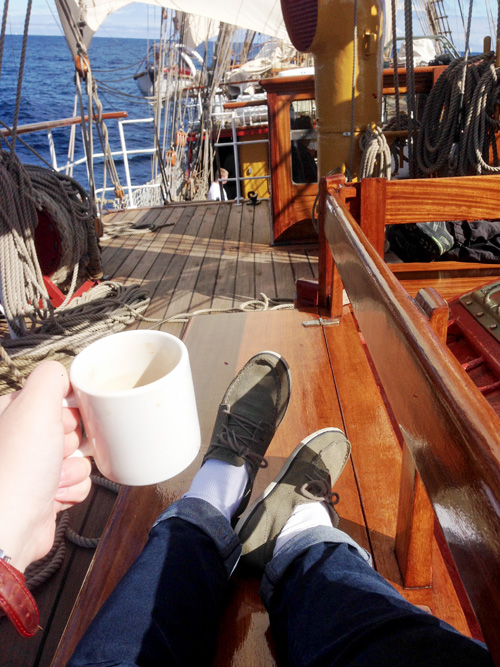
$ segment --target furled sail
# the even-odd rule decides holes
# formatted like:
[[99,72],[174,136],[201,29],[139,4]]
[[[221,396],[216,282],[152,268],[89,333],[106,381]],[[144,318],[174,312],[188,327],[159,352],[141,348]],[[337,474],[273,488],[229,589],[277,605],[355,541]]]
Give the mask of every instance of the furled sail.
[[[145,4],[160,6],[227,23],[246,29],[254,30],[266,35],[288,39],[287,33],[283,19],[279,0],[234,0],[230,3],[225,0],[182,0],[182,2],[173,0],[140,0]],[[87,46],[89,45],[93,35],[108,16],[114,12],[130,4],[134,0],[56,0],[56,4],[65,35],[73,55],[76,55],[76,42],[71,24],[78,26]]]

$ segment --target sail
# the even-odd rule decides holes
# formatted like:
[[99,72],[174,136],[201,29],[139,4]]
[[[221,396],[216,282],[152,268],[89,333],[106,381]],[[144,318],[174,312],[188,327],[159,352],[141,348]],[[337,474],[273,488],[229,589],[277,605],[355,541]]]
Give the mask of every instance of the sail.
[[[168,0],[142,0],[143,3],[172,9],[230,24],[243,28],[284,39],[288,39],[287,33],[283,19],[279,0],[234,0],[230,3],[225,0],[184,0],[180,1]],[[70,26],[71,22],[80,27],[85,43],[89,45],[93,35],[108,16],[114,12],[132,3],[132,0],[56,0],[56,4],[65,35],[73,55],[76,55],[76,45],[72,30]]]

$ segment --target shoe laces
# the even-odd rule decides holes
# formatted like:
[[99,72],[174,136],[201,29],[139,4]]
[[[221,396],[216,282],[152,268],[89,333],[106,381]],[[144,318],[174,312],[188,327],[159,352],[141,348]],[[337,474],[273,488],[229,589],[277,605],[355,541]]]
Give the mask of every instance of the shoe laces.
[[307,481],[302,486],[300,489],[300,493],[306,498],[316,501],[323,501],[333,510],[335,506],[339,501],[339,494],[331,491],[330,482],[330,478],[326,479],[319,476],[313,476],[306,474]]
[[229,419],[224,425],[223,430],[219,433],[216,444],[221,444],[231,449],[248,462],[255,468],[266,468],[268,463],[265,457],[257,452],[252,448],[252,444],[258,441],[260,433],[264,431],[268,425],[262,421],[255,421],[249,418],[230,411],[230,409],[225,409],[223,412],[234,420],[238,432],[228,427]]

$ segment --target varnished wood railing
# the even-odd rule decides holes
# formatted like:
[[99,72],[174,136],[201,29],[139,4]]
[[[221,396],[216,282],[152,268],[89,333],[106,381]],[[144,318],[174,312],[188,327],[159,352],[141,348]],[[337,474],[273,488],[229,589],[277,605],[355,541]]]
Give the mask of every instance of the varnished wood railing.
[[[496,415],[430,326],[428,319],[402,287],[369,242],[347,209],[341,192],[335,193],[339,178],[323,181],[320,220],[322,238],[327,241],[329,251],[324,249],[320,280],[323,284],[319,295],[330,294],[329,282],[333,279],[333,293],[338,295],[342,282],[348,294],[360,328],[402,434],[411,454],[411,463],[419,473],[491,652],[495,660],[500,663],[500,484],[500,423]],[[399,526],[411,526],[411,502],[406,519]],[[335,264],[324,259],[330,252]]]
[[[51,131],[63,127],[79,124],[81,123],[81,116],[77,116],[73,117],[50,121],[44,121],[36,123],[19,126],[17,130],[17,135],[32,133],[42,131]],[[128,116],[128,112],[110,112],[102,114],[103,120],[107,120],[127,118]],[[1,136],[11,136],[12,132],[12,128],[2,128],[0,131]],[[88,122],[88,116],[85,116],[85,121]],[[94,116],[94,121],[97,120],[97,116]]]

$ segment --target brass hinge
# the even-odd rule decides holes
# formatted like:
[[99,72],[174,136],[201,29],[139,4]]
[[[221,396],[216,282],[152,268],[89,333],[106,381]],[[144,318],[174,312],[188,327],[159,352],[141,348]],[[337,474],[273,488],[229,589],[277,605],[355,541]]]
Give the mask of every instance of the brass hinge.
[[317,320],[309,320],[302,322],[303,326],[307,327],[314,326],[326,326],[339,325],[340,321],[340,318],[334,319],[326,319],[321,317]]

